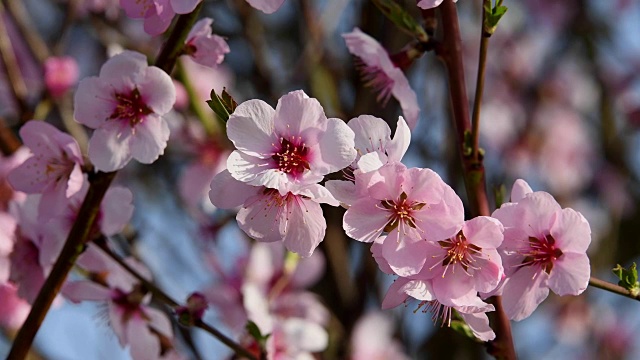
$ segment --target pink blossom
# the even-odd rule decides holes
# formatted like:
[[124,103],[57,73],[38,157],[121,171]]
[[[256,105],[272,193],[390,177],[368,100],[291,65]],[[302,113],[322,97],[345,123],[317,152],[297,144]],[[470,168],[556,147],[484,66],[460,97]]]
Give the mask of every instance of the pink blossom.
[[59,97],[67,92],[70,88],[76,84],[79,76],[79,70],[78,65],[74,58],[67,56],[63,57],[51,57],[46,60],[44,64],[44,78],[45,84],[48,90],[53,97]]
[[347,124],[355,133],[355,148],[357,152],[356,158],[350,166],[342,171],[347,181],[337,180],[329,180],[324,184],[330,192],[340,201],[343,206],[347,207],[354,203],[362,194],[356,193],[355,179],[359,173],[376,170],[388,162],[399,162],[407,151],[410,142],[411,132],[403,118],[399,116],[395,136],[391,139],[391,130],[386,122],[382,119],[369,115],[362,115],[357,118],[351,119]]
[[7,177],[10,172],[18,166],[22,164],[25,160],[31,156],[31,151],[26,146],[22,146],[10,156],[0,155],[0,211],[7,211],[11,202],[22,202],[26,196],[26,194],[20,191],[15,191],[8,181]]
[[327,119],[322,107],[316,99],[308,97],[304,92],[299,90],[287,94],[280,98],[275,110],[261,100],[249,100],[239,105],[227,122],[227,135],[237,148],[229,157],[226,167],[234,178],[247,184],[276,189],[284,196],[289,192],[299,195],[298,188],[317,183],[322,180],[324,175],[340,170],[352,163],[356,156],[354,145],[354,133],[342,120],[334,118]]
[[97,169],[103,171],[114,171],[122,168],[133,158],[145,164],[153,163],[164,152],[169,136],[169,128],[162,117],[172,109],[176,97],[175,88],[169,76],[162,70],[156,67],[147,65],[146,57],[139,53],[126,51],[111,58],[102,66],[99,77],[89,77],[81,81],[75,96],[75,117],[77,121],[95,130],[89,142],[89,157]]
[[247,0],[248,3],[253,7],[267,14],[273,13],[281,7],[285,0]]
[[402,344],[397,340],[393,338],[394,329],[393,326],[393,319],[387,314],[380,312],[371,312],[361,317],[356,324],[351,337],[351,360],[408,360],[409,358],[403,351]]
[[234,179],[229,171],[225,170],[214,177],[209,195],[212,202],[216,207],[230,209],[242,206],[236,218],[240,227],[247,235],[261,242],[283,241],[287,249],[304,257],[310,256],[325,236],[326,224],[320,203],[326,203],[335,206],[339,204],[325,188],[317,184],[313,184],[298,188],[295,194],[289,191],[283,195],[275,189],[271,189],[260,186],[252,186]]
[[375,171],[361,174],[356,180],[356,188],[364,187],[357,192],[364,195],[348,209],[344,216],[343,227],[347,234],[358,241],[373,242],[384,232],[389,234],[383,244],[384,256],[396,273],[406,276],[418,273],[424,265],[426,260],[423,253],[414,251],[413,245],[426,240],[437,241],[454,237],[462,226],[464,219],[462,202],[452,189],[434,172],[428,169],[406,168],[402,163],[390,163]]
[[229,46],[223,38],[212,33],[211,25],[214,21],[210,18],[203,18],[194,25],[187,37],[185,47],[185,52],[195,60],[199,64],[210,67],[215,67],[223,61],[226,53],[230,52]]
[[379,93],[378,98],[383,104],[387,102],[392,94],[399,102],[410,129],[414,129],[418,121],[419,109],[417,98],[402,70],[393,63],[387,52],[375,39],[364,33],[358,28],[354,28],[353,32],[342,35],[350,52],[361,61],[361,71],[367,86],[369,86]]
[[507,315],[514,320],[520,320],[528,317],[547,296],[550,289],[560,296],[580,294],[587,288],[590,275],[590,265],[586,252],[591,240],[591,232],[589,224],[579,212],[569,208],[562,209],[555,199],[550,194],[540,191],[534,193],[524,180],[517,180],[511,194],[511,202],[503,205],[491,215],[501,221],[505,227],[504,242],[500,248],[505,268],[506,278],[499,291],[503,296],[502,301]]
[[14,218],[8,213],[0,212],[0,284],[4,283],[8,280],[10,264],[8,258],[14,247],[14,235],[17,224]]
[[41,121],[32,120],[26,123],[20,130],[20,134],[26,146],[31,150],[32,154],[24,163],[13,170],[8,176],[9,183],[17,190],[32,194],[41,193],[43,198],[39,209],[41,217],[46,220],[57,214],[66,205],[66,199],[79,191],[82,184],[83,178],[81,167],[83,160],[78,144],[73,137],[56,129],[51,125]]
[[145,32],[153,36],[158,35],[167,30],[173,18],[177,14],[184,14],[192,12],[201,0],[120,0],[120,4],[130,18],[144,18],[144,28]]
[[471,289],[480,292],[486,293],[496,288],[503,276],[504,272],[500,255],[498,254],[497,247],[503,242],[503,225],[498,221],[490,217],[480,216],[466,222],[458,234],[448,239],[435,242],[425,242],[423,246],[427,260],[425,267],[429,270],[426,276],[431,277],[434,292],[438,298],[450,297],[454,298],[466,293]]

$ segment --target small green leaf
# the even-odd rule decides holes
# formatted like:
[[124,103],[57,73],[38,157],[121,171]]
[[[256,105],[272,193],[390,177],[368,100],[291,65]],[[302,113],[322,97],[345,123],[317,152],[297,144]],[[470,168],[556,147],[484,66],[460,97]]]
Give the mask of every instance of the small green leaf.
[[464,135],[463,156],[467,157],[472,155],[471,154],[473,153],[472,141],[472,133],[468,130],[466,130],[464,134]]
[[484,20],[483,27],[484,32],[490,36],[494,33],[501,18],[504,16],[508,9],[506,6],[502,6],[502,1],[498,1],[495,6],[492,6],[492,2],[489,0],[485,0],[484,5],[485,16]]
[[392,0],[373,0],[374,4],[378,7],[383,14],[404,32],[416,38],[422,42],[428,42],[429,37],[422,26],[396,2]]
[[250,336],[254,338],[259,345],[262,350],[264,350],[266,343],[267,339],[269,338],[271,334],[262,335],[260,330],[256,324],[253,321],[249,320],[248,321],[245,327]]
[[505,199],[508,199],[507,190],[504,184],[502,184],[499,186],[494,188],[494,194],[495,204],[496,208],[500,208],[501,206],[505,201]]
[[464,321],[460,320],[452,320],[451,323],[451,329],[470,339],[477,340],[475,336],[470,328]]
[[619,264],[614,268],[612,269],[613,273],[617,276],[619,280],[618,285],[630,291],[632,295],[637,296],[640,292],[640,283],[638,280],[638,275],[637,266],[635,262],[627,269],[623,267]]
[[211,99],[206,102],[214,112],[225,124],[228,120],[230,115],[234,112],[238,105],[237,103],[226,90],[226,88],[222,91],[221,95],[217,95],[213,89],[210,93]]

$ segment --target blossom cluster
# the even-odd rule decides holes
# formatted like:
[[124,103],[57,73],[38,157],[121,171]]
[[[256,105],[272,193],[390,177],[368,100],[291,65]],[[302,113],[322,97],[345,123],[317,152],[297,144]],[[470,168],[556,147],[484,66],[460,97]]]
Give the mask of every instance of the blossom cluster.
[[[210,198],[215,206],[223,208],[240,207],[237,217],[240,228],[249,236],[261,242],[283,241],[288,250],[309,257],[323,238],[326,225],[318,203],[340,204],[347,209],[344,215],[343,227],[347,235],[356,240],[372,244],[371,251],[381,270],[399,277],[387,291],[382,308],[392,308],[412,298],[419,301],[418,307],[432,312],[434,319],[449,325],[456,312],[468,324],[475,336],[485,342],[494,338],[486,313],[495,308],[483,300],[492,295],[502,295],[507,315],[514,320],[524,319],[547,297],[549,288],[559,295],[578,295],[587,288],[590,270],[586,250],[590,242],[590,226],[581,214],[571,209],[562,209],[550,194],[543,192],[533,192],[523,180],[515,182],[510,202],[504,204],[491,217],[481,216],[465,221],[462,199],[433,170],[421,168],[408,168],[400,162],[409,145],[412,132],[403,117],[399,118],[394,136],[384,120],[365,114],[344,124],[340,119],[327,119],[319,104],[300,90],[282,96],[275,110],[259,100],[250,100],[239,105],[227,122],[227,134],[237,148],[228,158],[226,170],[216,176],[211,184]],[[318,184],[324,176],[342,169],[343,180],[327,180],[324,187]]]

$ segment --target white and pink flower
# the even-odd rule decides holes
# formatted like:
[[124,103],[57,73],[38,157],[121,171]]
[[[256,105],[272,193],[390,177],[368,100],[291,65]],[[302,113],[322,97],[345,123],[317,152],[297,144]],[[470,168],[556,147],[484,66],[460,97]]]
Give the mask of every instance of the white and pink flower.
[[326,118],[323,108],[316,99],[309,97],[301,90],[291,92],[280,98],[275,110],[261,100],[249,100],[239,105],[227,121],[227,135],[237,148],[228,158],[227,167],[233,178],[251,185],[277,189],[283,197],[290,192],[297,194],[300,188],[320,182],[324,175],[343,169],[353,162],[356,156],[354,145],[354,133],[342,120],[335,118]]
[[186,14],[192,12],[195,8],[202,0],[120,0],[120,4],[129,17],[137,19],[144,18],[144,28],[145,32],[153,36],[158,35],[166,31],[170,24],[176,14]]
[[153,163],[164,152],[169,136],[169,128],[162,116],[171,110],[176,98],[175,88],[169,75],[159,68],[147,65],[146,57],[139,53],[126,51],[111,58],[102,66],[99,77],[89,77],[81,81],[75,96],[75,117],[77,121],[95,130],[89,142],[89,158],[97,169],[103,171],[114,171],[122,168],[133,158],[145,164]]

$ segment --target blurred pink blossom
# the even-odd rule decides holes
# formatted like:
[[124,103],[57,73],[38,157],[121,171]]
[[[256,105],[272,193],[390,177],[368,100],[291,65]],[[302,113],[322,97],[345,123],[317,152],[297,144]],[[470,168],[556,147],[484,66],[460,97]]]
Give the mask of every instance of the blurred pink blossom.
[[380,312],[371,312],[361,317],[356,324],[351,337],[351,360],[407,360],[411,358],[404,353],[402,343],[393,338],[394,331],[394,323],[392,318],[387,314]]
[[281,7],[285,0],[247,0],[248,3],[253,7],[267,14],[273,13]]
[[48,90],[53,97],[59,97],[64,94],[74,86],[78,80],[79,74],[79,69],[76,61],[73,57],[66,56],[62,57],[51,57],[46,60],[44,64],[44,76],[45,84]]
[[222,37],[212,33],[211,25],[214,21],[210,18],[203,18],[197,22],[187,36],[185,47],[185,53],[194,59],[194,61],[202,65],[210,67],[215,67],[223,61],[226,53],[231,52],[227,43]]
[[177,14],[186,14],[192,12],[195,8],[202,0],[120,0],[120,4],[129,17],[137,19],[141,18],[144,19],[144,31],[151,35],[155,36],[160,34],[167,30],[173,18]]
[[377,100],[385,104],[392,94],[398,100],[410,129],[414,129],[417,123],[420,110],[415,92],[412,90],[408,81],[401,69],[393,63],[386,50],[374,39],[368,35],[362,32],[359,28],[355,28],[352,33],[346,33],[342,35],[350,52],[362,62],[361,71],[366,85],[372,87],[375,91],[379,93]]

